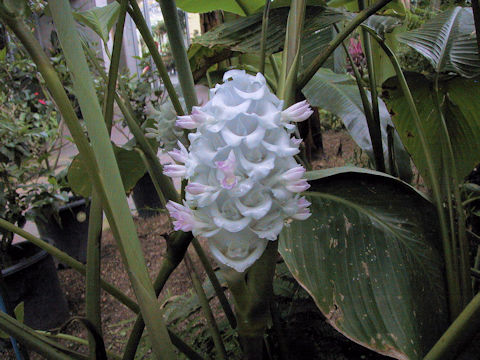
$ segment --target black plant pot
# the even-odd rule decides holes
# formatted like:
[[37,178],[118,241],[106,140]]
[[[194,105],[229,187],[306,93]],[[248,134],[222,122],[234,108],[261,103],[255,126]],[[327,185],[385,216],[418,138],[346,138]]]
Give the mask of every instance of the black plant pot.
[[3,284],[7,294],[5,299],[11,308],[13,308],[24,301],[24,323],[32,328],[44,330],[57,327],[66,321],[69,316],[68,306],[59,282],[53,258],[43,250],[30,243],[26,242],[12,246],[9,250],[9,254],[15,262],[14,265],[8,267],[2,270]]
[[86,263],[86,259],[88,236],[88,224],[90,203],[83,199],[76,198],[67,204],[58,208],[58,220],[52,215],[47,217],[43,216],[35,216],[35,221],[41,238],[47,241],[51,241],[58,248],[82,263]]
[[154,185],[148,173],[146,173],[137,183],[134,188],[132,195],[135,206],[138,212],[140,217],[145,218],[151,217],[159,214],[159,211],[153,209],[160,209],[162,206]]

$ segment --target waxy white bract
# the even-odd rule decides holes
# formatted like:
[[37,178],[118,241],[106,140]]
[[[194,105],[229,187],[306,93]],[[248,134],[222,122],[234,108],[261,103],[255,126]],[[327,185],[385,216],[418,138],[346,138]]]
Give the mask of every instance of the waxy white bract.
[[242,273],[261,256],[268,242],[276,240],[283,227],[285,220],[289,218],[303,220],[309,217],[309,202],[298,194],[310,187],[304,178],[305,169],[297,164],[293,156],[298,153],[301,140],[291,136],[296,123],[308,118],[313,112],[305,101],[297,103],[282,112],[283,102],[270,92],[262,75],[251,76],[240,70],[232,70],[225,73],[222,84],[211,90],[211,100],[202,107],[195,107],[191,115],[178,117],[177,126],[197,131],[188,135],[191,145],[187,151],[179,142],[179,148],[169,153],[177,163],[165,166],[164,173],[172,177],[185,177],[190,182],[186,187],[186,200],[182,206],[170,201],[167,206],[176,230],[192,231],[194,235],[207,237],[211,250],[218,261]]

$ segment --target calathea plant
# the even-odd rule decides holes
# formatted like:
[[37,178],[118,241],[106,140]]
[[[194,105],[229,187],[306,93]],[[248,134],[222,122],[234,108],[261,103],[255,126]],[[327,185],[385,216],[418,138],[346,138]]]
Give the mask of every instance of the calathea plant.
[[[261,63],[238,64],[252,73],[262,72],[278,99],[268,90],[263,76],[234,71],[226,73],[223,83],[213,88],[210,103],[198,108],[193,79],[184,45],[174,0],[158,0],[161,6],[187,110],[181,104],[136,1],[124,0],[90,11],[91,19],[108,18],[107,30],[117,21],[109,75],[105,75],[107,94],[101,111],[68,0],[48,1],[84,117],[88,137],[83,131],[57,75],[23,20],[23,8],[12,1],[1,1],[0,18],[14,31],[36,63],[78,147],[91,182],[92,200],[88,266],[84,267],[1,218],[0,225],[44,247],[77,270],[87,274],[87,319],[98,336],[89,338],[90,357],[105,358],[101,348],[100,285],[138,314],[122,358],[133,359],[144,328],[148,330],[154,359],[175,359],[174,345],[191,358],[202,358],[168,328],[156,299],[170,275],[184,258],[189,262],[186,250],[191,241],[201,258],[206,259],[195,236],[206,237],[217,260],[225,265],[225,276],[235,304],[236,320],[232,320],[230,307],[207,260],[204,265],[232,327],[238,330],[246,359],[261,359],[265,331],[271,319],[272,280],[279,252],[295,278],[306,289],[334,327],[353,340],[376,351],[400,359],[446,359],[444,353],[454,353],[462,337],[478,327],[480,295],[471,298],[468,253],[463,230],[461,202],[457,193],[459,175],[450,182],[453,165],[460,165],[452,149],[452,136],[463,145],[467,136],[430,121],[431,107],[420,113],[396,58],[378,33],[378,24],[384,21],[374,14],[392,1],[380,0],[356,14],[320,9],[306,11],[306,1],[292,0],[289,10],[279,10],[266,31],[270,4],[251,0],[229,2],[225,9],[246,17],[244,34],[254,34],[259,43],[250,49]],[[406,147],[413,154],[425,154],[428,170],[426,178],[435,196],[435,206],[415,189],[394,177],[394,150],[385,158],[383,148],[394,149],[395,138],[384,139],[374,72],[372,47],[365,43],[369,85],[354,71],[358,86],[343,87],[318,71],[336,48],[360,25],[364,27],[364,38],[377,41],[394,66],[405,103],[396,112],[416,122],[400,135],[423,143]],[[371,140],[377,170],[342,168],[306,173],[297,162],[303,160],[295,123],[310,116],[309,105],[295,100],[304,96],[312,103],[327,81],[349,99],[355,90],[369,129],[360,128]],[[175,162],[163,169],[123,95],[116,88],[124,21],[128,11],[145,41],[178,116],[177,124],[189,134],[187,143],[170,153]],[[167,241],[167,250],[155,282],[151,282],[122,185],[119,169],[109,136],[116,101],[136,139],[136,151],[141,153],[158,191],[173,218],[176,231]],[[131,282],[136,302],[100,279],[99,237],[102,211],[106,214]],[[20,326],[0,312],[0,327],[49,359],[86,358]],[[474,118],[473,101],[466,103],[453,86],[444,97],[439,76],[434,85],[436,120],[443,124],[443,107],[448,115],[466,106],[467,110],[448,123]],[[427,28],[420,43],[443,43],[441,54],[448,53],[449,41],[430,40],[432,33],[447,34],[446,29],[461,29],[457,10]],[[431,123],[443,131],[439,139],[439,171],[435,171],[424,128]],[[228,358],[204,293],[204,306],[218,358]],[[268,57],[271,76],[266,75],[265,57],[268,32],[278,35],[274,52],[282,52],[281,57]],[[216,2],[203,1],[191,5],[201,12],[224,8]],[[176,192],[168,175],[188,179],[180,194]],[[461,58],[466,44],[471,52],[471,27],[453,60]],[[322,48],[318,48],[317,36],[333,34]],[[262,33],[249,29],[253,22],[259,23],[263,9]],[[437,72],[453,71],[442,58]],[[443,254],[438,243],[439,222],[444,245]],[[330,26],[334,22],[344,22],[340,33]],[[435,343],[453,320],[442,341]],[[437,179],[443,179],[446,187],[440,188]],[[468,133],[479,135],[472,125]],[[311,41],[302,49],[302,40]],[[449,18],[450,26],[441,25]]]

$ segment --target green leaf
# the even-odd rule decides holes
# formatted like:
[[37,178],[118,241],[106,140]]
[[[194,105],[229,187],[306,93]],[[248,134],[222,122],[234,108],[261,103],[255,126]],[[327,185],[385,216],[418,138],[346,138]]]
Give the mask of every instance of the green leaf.
[[264,7],[265,1],[263,0],[204,0],[200,1],[196,0],[176,0],[176,6],[187,12],[198,13],[203,13],[217,10],[221,10],[244,16],[251,14]]
[[[20,323],[23,323],[24,321],[24,302],[21,302],[15,307],[14,312],[16,320]],[[5,331],[0,330],[0,338],[3,339],[9,339],[10,337],[9,335],[4,332]]]
[[[139,154],[133,150],[127,150],[121,147],[114,146],[114,153],[119,167],[120,173],[126,194],[129,193],[133,188],[141,177],[145,174],[146,168]],[[86,198],[90,197],[92,186],[90,178],[86,176],[86,168],[77,154],[69,167],[67,176],[69,185],[75,194]]]
[[[198,45],[217,50],[209,56],[214,59],[222,48],[237,52],[253,54],[258,54],[260,50],[262,19],[262,14],[257,14],[250,16],[236,19],[222,24],[199,37],[193,39],[192,53],[199,52]],[[323,48],[327,46],[334,36],[332,24],[336,23],[346,18],[344,13],[334,10],[311,6],[307,8],[302,39],[302,45],[300,64],[300,68],[306,67]],[[266,54],[268,55],[282,51],[285,40],[286,23],[288,16],[288,8],[277,8],[270,11],[267,33]],[[207,58],[202,61],[207,63]]]
[[437,73],[451,71],[466,77],[473,77],[480,74],[480,59],[477,46],[473,16],[471,8],[456,7],[445,11],[427,22],[420,28],[401,34],[398,39],[414,49],[426,57],[435,69]]
[[307,173],[313,191],[306,194],[311,204],[312,216],[305,221],[295,221],[280,234],[279,250],[294,277],[312,296],[330,324],[350,339],[373,350],[398,359],[421,359],[448,326],[448,318],[443,268],[434,206],[411,186],[399,180],[379,172],[354,168],[338,168]]
[[[311,105],[324,109],[340,117],[341,118],[350,134],[359,147],[368,154],[373,161],[373,150],[369,133],[365,114],[359,90],[354,80],[351,76],[343,74],[337,74],[327,69],[320,69],[307,84],[302,91],[308,101]],[[394,140],[397,166],[402,179],[410,179],[412,175],[409,160],[409,156],[402,144],[396,132]],[[389,113],[383,101],[378,98],[379,106],[383,149],[384,153],[384,158],[388,159],[388,150],[387,125],[393,126]]]
[[108,42],[109,36],[109,32],[115,23],[118,17],[120,10],[120,6],[117,2],[113,2],[108,5],[103,7],[97,7],[81,12],[75,12],[73,13],[75,20],[88,27],[98,34],[105,43]]
[[[453,152],[458,179],[464,179],[480,161],[480,105],[478,101],[480,97],[480,88],[478,84],[479,79],[467,79],[456,77],[440,82],[440,93],[443,98],[443,110],[449,135],[452,142]],[[444,181],[443,177],[437,174],[443,174],[441,154],[441,131],[439,123],[439,115],[435,110],[433,99],[434,94],[432,82],[424,76],[419,74],[407,74],[406,79],[412,93],[421,120],[427,143],[431,151],[434,169],[440,182]],[[391,113],[394,124],[403,143],[424,179],[428,179],[428,173],[426,159],[408,106],[396,78],[391,78],[384,83],[383,88],[384,98]]]
[[16,318],[18,322],[23,323],[24,321],[24,302],[22,301],[15,307],[14,312]]

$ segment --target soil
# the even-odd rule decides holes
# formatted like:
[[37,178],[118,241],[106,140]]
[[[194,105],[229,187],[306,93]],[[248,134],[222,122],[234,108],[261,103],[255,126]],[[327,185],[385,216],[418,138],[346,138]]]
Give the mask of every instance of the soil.
[[[121,354],[128,338],[129,331],[135,318],[134,313],[107,293],[102,291],[101,302],[103,333],[107,351],[117,354]],[[165,235],[171,231],[168,217],[164,214],[146,219],[136,218],[135,221],[149,271],[152,279],[158,271],[166,248]],[[313,321],[320,322],[322,337],[320,352],[324,354],[318,359],[388,359],[369,351],[353,343],[337,333],[328,325],[317,311],[315,320],[311,317],[297,319],[300,323],[307,324]],[[315,169],[353,164],[355,159],[356,146],[346,132],[339,132],[329,131],[324,134],[324,152],[314,163]],[[102,277],[132,298],[134,297],[127,275],[111,232],[106,230],[102,238]],[[59,277],[67,299],[71,316],[85,316],[85,284],[84,277],[71,269],[63,269],[58,271]],[[162,298],[185,294],[192,286],[183,261],[169,279],[160,297],[160,303],[164,303]],[[77,322],[73,322],[61,331],[79,337],[86,338],[86,330]],[[0,359],[16,359],[10,350],[0,350]],[[78,351],[85,352],[86,346],[73,345],[69,342],[63,342]],[[43,357],[32,353],[30,359],[43,359]],[[191,256],[197,264],[197,269],[201,269],[196,256]],[[150,358],[148,350],[145,355],[137,358],[146,359]],[[309,359],[313,359],[312,354],[305,355]],[[299,355],[299,359],[304,359],[303,355]],[[302,336],[304,342],[306,338]]]

